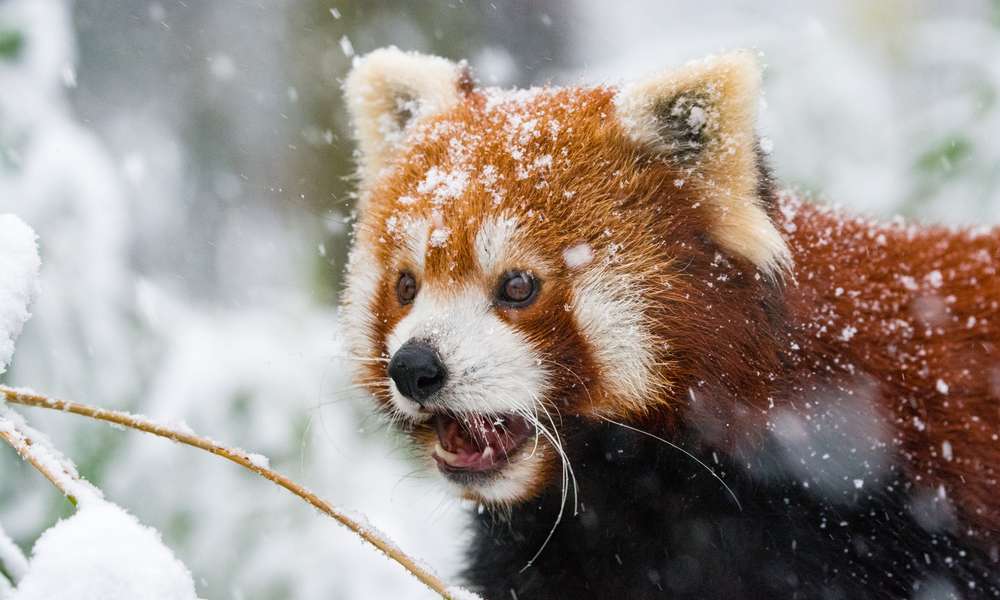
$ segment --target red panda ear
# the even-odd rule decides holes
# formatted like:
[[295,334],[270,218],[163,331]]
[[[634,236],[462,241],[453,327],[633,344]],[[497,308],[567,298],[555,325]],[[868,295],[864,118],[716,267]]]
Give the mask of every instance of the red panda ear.
[[758,190],[761,173],[757,163],[755,126],[761,76],[757,61],[748,52],[735,52],[690,63],[678,69],[661,73],[623,88],[614,99],[619,121],[630,137],[676,165],[705,197],[703,202],[715,212],[711,235],[723,248],[750,261],[766,274],[778,279],[791,268],[791,257],[786,244],[768,215]]
[[439,57],[402,51],[393,46],[374,51],[356,60],[343,86],[346,103],[360,152],[359,170],[362,191],[369,187],[381,171],[388,166],[403,144],[407,128],[416,120],[445,111],[460,102],[463,88],[468,85],[464,66]]

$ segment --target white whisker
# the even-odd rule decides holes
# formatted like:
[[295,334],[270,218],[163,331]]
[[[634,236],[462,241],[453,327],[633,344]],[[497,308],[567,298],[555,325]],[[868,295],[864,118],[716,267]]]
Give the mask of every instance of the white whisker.
[[532,423],[536,430],[546,437],[560,457],[562,464],[561,491],[560,507],[555,520],[545,539],[539,548],[519,572],[522,572],[531,567],[547,546],[554,534],[563,517],[570,483],[572,483],[574,499],[574,516],[578,514],[578,484],[569,458],[564,448],[552,415],[542,402],[540,402],[534,393],[524,388],[532,398],[534,406],[545,412],[551,426],[552,430],[545,427],[537,417],[532,415],[522,408],[518,412]]
[[378,357],[368,357],[352,355],[331,355],[330,358],[346,360],[350,360],[358,362],[367,362],[384,363],[386,364],[390,362],[390,358]]
[[659,441],[681,452],[701,466],[711,474],[715,479],[719,481],[732,498],[740,511],[742,511],[742,505],[734,492],[720,476],[706,464],[690,452],[680,446],[665,439],[648,432],[613,420],[603,416],[599,417],[608,422],[650,437]]

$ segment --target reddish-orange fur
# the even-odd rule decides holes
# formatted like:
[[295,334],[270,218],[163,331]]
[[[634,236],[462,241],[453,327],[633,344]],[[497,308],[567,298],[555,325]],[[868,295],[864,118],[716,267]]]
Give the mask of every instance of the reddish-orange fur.
[[[879,225],[864,220],[847,218],[809,204],[788,203],[793,207],[788,237],[796,259],[796,282],[787,288],[787,307],[799,325],[797,338],[803,346],[792,372],[805,385],[812,373],[835,359],[873,377],[878,383],[878,395],[898,441],[898,449],[913,480],[934,490],[941,485],[957,504],[974,534],[981,535],[1000,530],[1000,512],[997,497],[997,467],[1000,463],[1000,347],[1000,279],[996,276],[1000,250],[1000,232],[996,229],[978,231],[899,225]],[[843,338],[845,326],[858,329],[848,341]],[[951,446],[953,457],[942,456],[945,443]]]

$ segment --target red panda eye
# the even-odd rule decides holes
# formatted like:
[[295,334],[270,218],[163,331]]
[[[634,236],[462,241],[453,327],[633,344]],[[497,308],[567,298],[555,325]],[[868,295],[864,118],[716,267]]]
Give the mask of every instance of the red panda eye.
[[396,289],[397,296],[399,303],[405,305],[411,303],[415,298],[417,291],[417,284],[415,278],[410,274],[405,272],[400,274]]
[[504,275],[497,294],[499,302],[503,305],[515,307],[520,307],[528,305],[535,297],[537,292],[538,286],[537,282],[533,276],[526,272],[511,272]]

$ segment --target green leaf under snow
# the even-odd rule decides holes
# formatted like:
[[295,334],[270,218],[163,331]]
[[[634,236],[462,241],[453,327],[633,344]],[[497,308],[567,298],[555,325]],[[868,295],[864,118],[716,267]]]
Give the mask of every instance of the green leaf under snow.
[[24,36],[20,31],[11,29],[0,29],[0,60],[14,60],[19,57],[24,45]]
[[955,134],[944,139],[924,153],[917,159],[916,166],[919,170],[929,174],[948,176],[970,156],[973,150],[973,144],[968,138],[960,134]]

